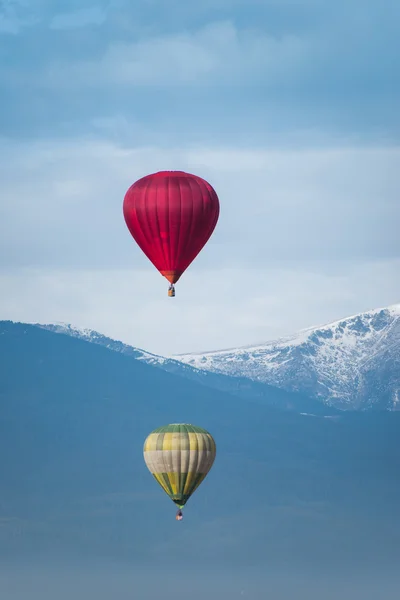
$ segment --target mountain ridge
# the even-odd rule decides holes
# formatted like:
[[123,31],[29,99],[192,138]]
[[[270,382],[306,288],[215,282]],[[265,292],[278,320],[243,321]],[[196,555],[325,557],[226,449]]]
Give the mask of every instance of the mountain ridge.
[[[388,307],[375,309],[318,326],[309,327],[291,335],[266,342],[221,350],[160,356],[112,339],[88,329],[82,330],[66,324],[35,324],[58,333],[63,333],[105,345],[111,349],[129,354],[136,359],[213,387],[219,386],[236,394],[264,398],[266,390],[259,386],[265,385],[291,393],[296,393],[304,396],[304,406],[299,405],[299,410],[318,410],[318,405],[341,410],[363,410],[372,408],[382,410],[398,410],[400,406],[400,380],[398,374],[400,367],[400,304],[393,304]],[[226,376],[232,379],[216,380],[214,375]]]
[[[139,565],[166,565],[179,573],[194,566],[207,572],[215,566],[258,565],[265,571],[266,564],[287,569],[288,562],[300,568],[310,565],[360,566],[395,563],[398,552],[400,489],[397,475],[400,413],[343,412],[336,418],[314,418],[243,400],[185,379],[88,341],[48,331],[30,324],[0,323],[0,480],[2,492],[0,507],[0,557],[67,557],[72,555],[79,560],[87,555],[134,561]],[[174,506],[147,471],[143,459],[143,443],[150,430],[170,422],[191,422],[207,429],[217,439],[217,459],[209,475],[188,504],[183,527],[176,526]]]
[[213,389],[219,390],[244,399],[256,401],[286,410],[293,410],[305,414],[312,414],[326,416],[333,416],[338,412],[331,407],[327,407],[303,394],[290,392],[270,385],[252,381],[245,377],[232,377],[203,370],[183,363],[172,358],[163,357],[113,339],[93,330],[87,329],[82,330],[69,324],[36,324],[34,326],[59,334],[71,336],[92,343],[102,345],[110,350],[130,356],[137,360]]
[[[376,309],[344,318],[322,326],[306,328],[295,334],[261,344],[210,352],[173,355],[175,359],[200,369],[237,376],[243,376],[293,391],[300,391],[340,408],[365,408],[372,405],[387,409],[397,409],[400,384],[397,374],[400,363],[400,303]],[[378,399],[375,385],[373,399],[365,385],[367,380],[373,385],[374,372],[378,376],[388,361],[394,363],[391,372],[387,374],[392,383],[390,388],[386,387],[384,397]]]
[[217,353],[229,352],[233,350],[245,349],[252,349],[279,342],[283,342],[297,339],[302,334],[306,334],[315,330],[323,330],[339,324],[345,321],[352,320],[363,315],[368,314],[378,313],[382,311],[389,311],[396,315],[400,316],[400,303],[396,303],[386,307],[382,307],[365,311],[333,321],[324,323],[319,325],[315,325],[300,329],[293,333],[261,342],[247,344],[239,346],[234,346],[223,348],[216,350],[206,350],[197,352],[166,355],[167,358],[175,358],[176,360],[181,356],[200,356]]

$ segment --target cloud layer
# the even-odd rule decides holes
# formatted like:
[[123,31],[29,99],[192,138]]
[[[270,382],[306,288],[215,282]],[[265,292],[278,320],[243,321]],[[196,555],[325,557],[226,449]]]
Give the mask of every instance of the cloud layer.
[[[9,0],[0,6],[0,39],[6,59],[0,67],[1,112],[0,117],[0,175],[2,183],[0,238],[1,317],[28,320],[61,320],[92,327],[154,351],[172,353],[249,343],[367,309],[400,301],[399,260],[400,121],[398,116],[400,56],[397,28],[400,5],[393,0],[366,3],[356,0],[329,5],[321,0],[284,1],[222,0],[192,4],[178,0],[87,2],[68,0],[55,5],[48,0]],[[126,190],[136,178],[161,169],[182,169],[202,175],[214,185],[221,199],[221,219],[210,242],[180,282],[175,303],[165,298],[165,283],[132,241],[122,218],[122,201]],[[153,315],[163,320],[162,332]]]
[[400,186],[400,149],[396,147],[377,148],[263,149],[174,147],[167,149],[152,147],[125,148],[109,142],[80,139],[65,142],[1,143],[0,150],[3,191],[1,230],[2,266],[65,267],[69,268],[140,267],[148,266],[128,234],[122,215],[123,196],[132,182],[148,173],[165,169],[181,169],[199,174],[209,180],[216,189],[221,201],[221,218],[213,238],[196,263],[200,268],[243,267],[273,268],[286,263],[297,267],[305,261],[317,265],[323,262],[381,260],[397,258],[400,252],[397,222],[399,214],[398,193]]
[[400,17],[399,2],[388,0],[383,11],[378,0],[365,4],[358,0],[329,4],[314,0],[296,2],[224,1],[189,5],[181,0],[166,4],[160,1],[134,3],[116,0],[110,3],[88,3],[66,2],[56,5],[41,1],[29,3],[10,2],[4,5],[1,23],[2,41],[7,58],[0,70],[0,84],[3,106],[0,125],[9,135],[52,135],[73,130],[74,134],[92,131],[92,120],[123,114],[131,120],[148,123],[157,130],[161,139],[183,128],[187,138],[200,131],[212,138],[240,137],[250,145],[255,138],[259,144],[272,133],[322,129],[326,132],[361,138],[399,139],[398,105],[399,83],[394,74],[400,70],[400,57],[396,24]]

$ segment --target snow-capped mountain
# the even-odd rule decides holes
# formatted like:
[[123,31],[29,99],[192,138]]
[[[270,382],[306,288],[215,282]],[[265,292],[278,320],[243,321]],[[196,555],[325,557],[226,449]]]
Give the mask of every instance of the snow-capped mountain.
[[[348,317],[327,325],[305,329],[294,335],[259,345],[219,351],[162,357],[109,338],[97,332],[64,324],[36,325],[57,333],[67,334],[130,356],[167,371],[234,394],[268,401],[272,394],[275,404],[286,406],[305,403],[309,411],[309,399],[313,400],[314,406],[319,403],[342,409],[365,409],[373,407],[379,409],[400,410],[400,304]],[[281,397],[276,397],[276,388],[287,394]],[[286,393],[294,393],[293,399]],[[274,386],[274,390],[264,386]]]
[[58,323],[54,324],[36,324],[38,328],[46,329],[54,333],[72,336],[107,348],[112,351],[121,353],[160,369],[211,388],[226,392],[231,395],[296,412],[325,416],[331,416],[338,413],[335,409],[323,405],[318,401],[303,394],[289,391],[263,383],[257,382],[245,377],[233,377],[196,368],[174,359],[160,356],[112,339],[98,332],[88,329],[80,329],[68,324]]
[[178,355],[173,358],[196,368],[237,377],[242,377],[276,386],[289,391],[299,391],[339,408],[361,409],[373,406],[391,410],[400,409],[400,303],[386,308],[374,310],[343,319],[327,325],[306,329],[293,336],[271,341],[261,345],[197,354]]
[[53,332],[54,333],[64,334],[104,346],[114,351],[126,354],[140,360],[144,360],[150,364],[154,363],[158,364],[170,359],[168,359],[149,353],[143,350],[110,338],[96,331],[89,329],[81,329],[65,323],[43,324],[35,323],[36,326]]

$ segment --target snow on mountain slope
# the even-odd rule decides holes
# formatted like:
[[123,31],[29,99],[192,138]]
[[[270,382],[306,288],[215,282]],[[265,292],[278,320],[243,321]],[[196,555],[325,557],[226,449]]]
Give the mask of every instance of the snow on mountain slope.
[[171,357],[196,368],[237,377],[244,377],[276,386],[289,391],[298,391],[340,408],[358,409],[372,406],[389,409],[400,409],[400,303],[386,308],[369,311],[324,326],[305,329],[295,335],[255,346],[196,354],[178,355]]
[[90,329],[80,329],[69,324],[62,323],[46,324],[40,324],[36,323],[35,325],[43,329],[46,329],[55,333],[64,334],[104,346],[114,351],[126,354],[140,360],[144,360],[150,364],[155,363],[159,363],[169,359],[149,353],[143,350],[110,338]]
[[[162,357],[109,338],[97,332],[64,324],[36,325],[57,333],[62,333],[105,346],[111,350],[123,353],[173,373],[196,380],[201,383],[236,393],[251,393],[245,382],[270,385],[287,392],[296,392],[340,409],[364,409],[373,407],[379,409],[400,410],[400,304],[378,309],[343,319],[327,325],[305,329],[294,335],[259,345],[219,351]],[[215,379],[218,374],[236,378],[237,386],[231,381]],[[255,388],[251,392],[257,396],[267,393]]]
[[247,378],[232,377],[199,369],[173,359],[156,355],[112,339],[95,331],[87,329],[80,329],[67,324],[58,323],[54,324],[36,324],[36,326],[50,331],[54,333],[67,335],[100,345],[113,351],[122,353],[178,376],[194,381],[202,385],[223,391],[235,396],[288,410],[317,414],[321,416],[337,414],[335,409],[323,405],[318,401],[305,395],[289,391],[251,380]]
[[122,353],[132,357],[137,360],[141,360],[151,365],[182,376],[187,376],[192,379],[194,378],[200,382],[203,382],[212,375],[207,371],[189,366],[177,360],[150,353],[146,351],[113,339],[106,336],[96,331],[88,329],[80,329],[69,324],[61,323],[53,324],[34,324],[38,327],[60,334],[64,334],[103,346],[113,351]]

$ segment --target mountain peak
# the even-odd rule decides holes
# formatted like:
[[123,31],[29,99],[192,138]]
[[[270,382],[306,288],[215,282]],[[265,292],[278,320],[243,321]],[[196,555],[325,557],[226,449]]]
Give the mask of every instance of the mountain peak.
[[375,316],[385,312],[395,317],[400,315],[400,304],[394,304],[387,307],[374,309],[361,313],[339,319],[335,321],[314,326],[307,327],[299,330],[293,334],[286,335],[281,337],[263,342],[250,344],[238,347],[232,347],[215,350],[209,350],[202,352],[175,354],[170,356],[169,358],[186,362],[189,357],[219,355],[225,353],[229,354],[235,351],[245,351],[262,349],[268,346],[273,345],[277,347],[281,345],[298,345],[306,341],[313,332],[328,330],[340,325],[344,325],[348,322],[352,322],[360,318],[365,319],[369,318],[373,319]]
[[37,326],[54,332],[68,335],[101,345],[176,374],[196,380],[207,385],[227,385],[227,379],[223,384],[211,377],[224,375],[235,379],[228,384],[232,389],[251,382],[272,386],[286,392],[297,393],[330,406],[342,409],[363,409],[372,408],[395,410],[400,409],[400,304],[394,304],[385,308],[374,309],[319,326],[306,328],[294,334],[260,344],[228,349],[163,357],[112,339],[90,329],[80,329],[72,325],[61,322]]
[[[378,394],[381,404],[386,408],[397,408],[400,388],[400,303],[388,307],[375,309],[338,320],[329,324],[304,329],[295,334],[261,344],[204,353],[179,355],[173,358],[196,368],[238,377],[244,377],[279,387],[289,391],[300,391],[325,402],[343,408],[365,408],[377,402],[371,395],[371,385],[384,390],[384,394]],[[393,365],[385,376],[387,380],[381,381],[379,375],[388,364]]]

